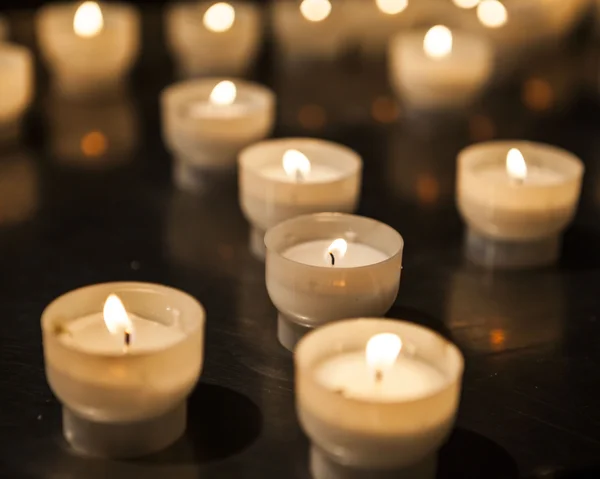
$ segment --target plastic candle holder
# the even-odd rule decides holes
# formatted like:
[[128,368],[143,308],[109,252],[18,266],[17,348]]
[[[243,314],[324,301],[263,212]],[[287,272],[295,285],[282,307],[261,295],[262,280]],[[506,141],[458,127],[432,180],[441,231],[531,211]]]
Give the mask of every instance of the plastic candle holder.
[[278,338],[282,345],[291,351],[302,336],[311,329],[332,321],[355,316],[384,315],[395,301],[399,289],[404,241],[400,234],[391,227],[370,218],[338,213],[319,213],[301,216],[285,221],[268,230],[265,236],[266,250],[266,282],[268,293],[278,312]]
[[358,204],[361,184],[362,160],[358,154],[347,147],[323,140],[300,138],[268,140],[251,146],[241,152],[239,158],[239,180],[240,202],[243,212],[252,226],[250,237],[250,249],[258,257],[264,259],[265,253],[264,239],[265,231],[283,221],[304,214],[323,212],[353,212]]
[[240,80],[212,79],[203,79],[176,83],[163,91],[162,98],[163,137],[166,144],[175,157],[177,167],[180,171],[176,174],[184,177],[193,173],[193,169],[231,170],[235,168],[238,154],[243,148],[268,136],[273,128],[275,113],[275,95],[267,88],[257,84]]
[[[201,305],[186,293],[165,286],[142,283],[105,283],[86,287],[72,291],[58,298],[45,309],[41,318],[46,374],[51,388],[63,406],[63,434],[74,449],[88,455],[119,458],[143,456],[167,447],[184,433],[186,424],[186,399],[198,380],[202,368],[205,313]],[[113,308],[107,313],[110,295],[120,298],[126,310]]]
[[474,100],[486,84],[492,72],[493,66],[493,51],[483,37],[460,31],[451,31],[442,25],[438,25],[427,31],[419,31],[399,34],[390,41],[389,51],[390,81],[400,99],[410,108],[416,110],[460,109]]
[[386,319],[363,318],[339,321],[319,328],[301,340],[295,352],[295,376],[296,406],[301,426],[311,441],[311,467],[314,477],[390,478],[395,477],[423,477],[398,474],[400,470],[411,470],[415,464],[422,470],[449,436],[454,424],[460,397],[464,360],[457,347],[433,331],[409,322]]
[[21,121],[24,113],[32,101],[34,86],[34,77],[32,56],[28,48],[3,42],[0,46],[0,89],[3,93],[0,97],[0,141],[8,141],[18,136],[20,132]]
[[556,261],[559,255],[561,234],[574,216],[580,195],[584,166],[574,154],[553,146],[522,141],[496,141],[473,145],[463,150],[458,157],[457,201],[460,212],[468,226],[467,239],[467,255],[476,263],[492,267],[519,268],[545,265]]
[[210,75],[242,76],[250,69],[257,55],[260,44],[262,27],[260,12],[256,5],[246,2],[200,2],[178,2],[169,6],[166,15],[166,30],[167,42],[171,52],[174,57],[181,75],[186,78]]
[[139,13],[133,6],[123,3],[102,3],[86,2],[82,4],[74,3],[58,3],[42,7],[37,15],[37,34],[41,52],[54,77],[56,87],[59,93],[66,96],[89,99],[104,96],[120,89],[124,77],[130,70],[138,54],[139,46]]

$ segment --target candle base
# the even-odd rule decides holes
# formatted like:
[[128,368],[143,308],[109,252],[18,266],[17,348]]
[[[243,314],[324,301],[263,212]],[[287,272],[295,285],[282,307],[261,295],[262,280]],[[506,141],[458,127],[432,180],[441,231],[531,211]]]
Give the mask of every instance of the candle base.
[[559,236],[527,241],[512,241],[500,240],[484,236],[477,232],[469,229],[465,241],[466,256],[469,260],[478,265],[495,269],[527,269],[545,266],[555,263],[559,258],[561,242]]
[[290,320],[290,319],[280,313],[278,316],[278,339],[282,346],[291,352],[294,352],[297,344],[302,338],[305,335],[313,329],[313,328],[299,324]]
[[109,98],[123,97],[125,93],[125,82],[123,78],[113,77],[99,79],[89,78],[85,78],[75,75],[61,74],[56,75],[53,86],[55,91],[60,97],[67,98],[74,100],[84,100],[87,102],[99,101]]
[[234,176],[231,171],[219,169],[198,167],[183,159],[175,159],[173,166],[173,179],[176,186],[183,190],[194,192],[204,192],[217,191],[232,180]]
[[266,247],[264,241],[265,231],[252,227],[250,232],[249,243],[249,248],[254,257],[260,261],[264,261],[266,257]]
[[433,455],[424,459],[416,464],[399,469],[390,470],[360,469],[348,467],[337,463],[317,447],[313,446],[310,452],[310,468],[313,479],[435,479],[437,468],[437,455]]
[[63,408],[63,433],[65,438],[74,450],[84,455],[98,457],[123,458],[121,459],[141,457],[157,452],[169,446],[181,437],[186,430],[187,408],[185,401],[172,410],[159,417],[144,421],[128,423],[106,423],[90,421],[81,417],[66,407]]

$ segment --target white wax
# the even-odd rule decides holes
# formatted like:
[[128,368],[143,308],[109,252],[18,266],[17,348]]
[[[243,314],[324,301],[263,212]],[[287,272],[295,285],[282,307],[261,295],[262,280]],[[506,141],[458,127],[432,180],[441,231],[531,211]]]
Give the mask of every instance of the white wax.
[[[560,173],[547,167],[528,165],[527,175],[525,179],[519,183],[526,185],[548,186],[562,183],[566,180]],[[497,183],[513,183],[517,181],[509,175],[504,165],[496,164],[497,165],[482,166],[478,174],[483,179]]]
[[225,119],[244,117],[255,105],[241,101],[237,101],[229,105],[220,105],[211,103],[208,101],[198,101],[200,102],[191,103],[186,110],[187,116],[194,118],[220,118]]
[[[124,354],[124,336],[117,334],[111,334],[105,325],[103,313],[101,312],[77,319],[69,323],[60,337],[64,343],[83,351],[93,354]],[[176,328],[128,314],[133,326],[133,332],[128,352],[132,353],[149,352],[162,350],[184,339],[184,332]]]
[[335,265],[331,266],[331,258],[328,253],[328,251],[334,239],[329,240],[318,240],[299,244],[292,247],[287,250],[282,254],[285,258],[308,265],[327,267],[325,266],[349,268],[365,266],[375,264],[389,259],[389,256],[378,250],[370,246],[358,243],[348,242],[348,247],[344,257],[334,250],[335,261]]
[[335,356],[326,360],[315,369],[315,377],[322,385],[334,391],[338,391],[346,397],[350,398],[380,402],[386,402],[407,401],[424,397],[442,388],[447,382],[445,376],[437,369],[421,360],[409,357],[400,356],[391,368],[387,369],[380,381],[376,381],[375,373],[367,364],[364,352],[355,352]]
[[317,164],[312,164],[311,167],[310,173],[302,177],[302,179],[298,181],[295,177],[290,177],[284,169],[282,164],[277,165],[267,166],[260,170],[260,174],[264,177],[274,180],[290,183],[321,183],[339,180],[342,176],[342,172],[330,166]]

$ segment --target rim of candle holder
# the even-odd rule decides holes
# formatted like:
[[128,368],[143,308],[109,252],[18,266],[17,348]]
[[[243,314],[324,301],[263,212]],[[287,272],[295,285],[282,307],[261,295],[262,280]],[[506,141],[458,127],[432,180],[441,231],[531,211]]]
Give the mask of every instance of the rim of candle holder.
[[[284,221],[272,227],[266,232],[264,240],[268,258],[270,253],[278,255],[282,259],[297,267],[318,268],[329,273],[337,274],[341,271],[349,270],[358,271],[391,262],[403,254],[404,246],[404,239],[398,231],[384,223],[368,217],[344,213],[324,212],[298,216]],[[295,225],[303,222],[324,223],[328,221],[341,223],[345,220],[347,226],[359,222],[370,225],[370,229],[376,227],[381,228],[396,245],[391,253],[382,251],[388,258],[381,261],[361,266],[339,266],[332,268],[328,265],[311,265],[283,256],[284,251],[303,242],[323,240],[331,240],[334,234],[325,234],[308,238],[302,238],[295,242],[296,237],[288,232]],[[360,242],[363,244],[374,247],[370,242]],[[340,237],[344,236],[340,228]],[[349,232],[347,227],[344,232]]]
[[[206,312],[202,304],[191,295],[178,289],[163,285],[153,283],[137,282],[108,282],[84,286],[67,292],[54,299],[43,311],[41,317],[41,325],[43,334],[57,339],[62,332],[61,325],[63,318],[56,314],[54,310],[65,301],[71,300],[77,296],[96,289],[106,289],[107,293],[102,302],[112,293],[117,294],[124,291],[131,292],[160,294],[166,298],[175,296],[179,302],[185,302],[196,310],[195,320],[193,326],[185,331],[181,339],[163,348],[147,351],[128,351],[127,358],[133,358],[152,357],[158,351],[164,352],[178,348],[197,333],[201,334],[205,327],[206,317]],[[109,358],[123,358],[123,353],[94,352],[93,354],[72,344],[62,341],[59,346],[80,355]],[[102,312],[102,305],[99,305],[96,312]]]
[[[295,370],[310,371],[327,357],[336,354],[364,351],[368,340],[376,334],[384,332],[396,334],[401,337],[406,337],[406,329],[437,339],[443,347],[446,354],[455,362],[446,377],[446,381],[438,388],[414,398],[375,403],[367,399],[352,397],[344,397],[344,401],[352,404],[371,405],[376,404],[380,407],[393,407],[397,404],[415,404],[438,395],[453,388],[463,375],[465,362],[463,354],[456,345],[434,330],[418,324],[394,318],[361,318],[343,319],[324,324],[309,332],[298,342],[294,351]],[[327,354],[318,354],[323,334],[336,329],[345,332],[352,331],[352,336],[360,336],[365,335],[362,349],[355,347],[345,347],[343,338],[340,333],[337,341],[328,343]],[[309,375],[311,385],[323,394],[337,394]],[[401,328],[405,333],[398,332]]]

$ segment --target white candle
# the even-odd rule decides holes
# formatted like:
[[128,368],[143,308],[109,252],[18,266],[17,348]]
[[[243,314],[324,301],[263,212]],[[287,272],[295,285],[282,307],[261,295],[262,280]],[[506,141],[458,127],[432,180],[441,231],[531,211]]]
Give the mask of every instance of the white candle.
[[368,315],[385,314],[395,300],[399,289],[403,247],[402,237],[394,229],[373,219],[338,213],[322,213],[300,216],[281,223],[266,231],[265,242],[267,248],[266,267],[266,279],[269,295],[278,311],[278,337],[284,347],[293,350],[297,341],[311,329],[344,318]]
[[250,245],[252,252],[259,258],[264,258],[264,235],[266,230],[287,219],[304,214],[329,211],[340,212],[352,212],[356,207],[360,193],[362,166],[362,160],[358,154],[344,146],[321,140],[302,138],[290,138],[265,141],[252,146],[241,152],[239,159],[239,169],[240,201],[243,212],[252,226]]
[[[201,305],[185,293],[161,285],[138,283],[108,283],[85,287],[62,296],[49,305],[42,314],[43,344],[47,379],[52,389],[63,405],[63,434],[75,450],[87,454],[120,458],[143,456],[166,447],[183,435],[186,423],[186,399],[199,378],[203,359],[204,310]],[[125,305],[137,313],[132,315],[125,309]]]
[[390,43],[389,51],[390,77],[400,99],[410,106],[420,109],[452,108],[461,107],[471,102],[482,89],[490,77],[493,65],[493,53],[487,42],[478,36],[460,31],[453,31],[442,25],[436,25],[426,32],[412,32],[398,34]]
[[110,333],[106,326],[103,313],[96,313],[78,319],[68,324],[61,338],[64,344],[92,354],[142,353],[146,353],[169,347],[184,339],[184,333],[179,328],[166,326],[160,323],[139,317],[130,313],[128,315],[132,325],[132,335],[131,344],[125,352],[123,336]]
[[161,96],[164,141],[176,158],[176,179],[181,179],[183,185],[187,179],[194,177],[196,169],[229,170],[235,166],[239,151],[269,135],[273,126],[275,114],[275,97],[272,91],[260,85],[242,80],[221,80],[208,78],[177,83],[164,90]]
[[388,370],[380,381],[375,380],[372,369],[366,362],[364,353],[357,352],[339,355],[323,362],[315,371],[315,379],[329,389],[349,398],[381,402],[404,401],[412,400],[426,395],[440,389],[446,382],[446,378],[435,368],[420,360],[407,357],[402,357]]
[[479,253],[471,258],[478,262],[485,261],[498,262],[497,266],[502,266],[509,251],[526,251],[524,255],[511,255],[518,259],[514,266],[524,261],[523,266],[536,265],[554,261],[558,255],[560,243],[559,238],[562,231],[572,219],[579,199],[584,168],[580,160],[570,153],[553,146],[527,142],[501,141],[478,144],[465,149],[459,154],[457,190],[459,210],[469,227],[468,239],[476,247],[467,249]]
[[295,352],[295,385],[297,409],[301,426],[313,444],[311,467],[314,473],[316,464],[332,464],[336,470],[347,468],[353,472],[347,477],[404,477],[393,472],[420,462],[437,452],[452,430],[460,395],[460,386],[463,369],[463,358],[456,347],[434,332],[416,324],[397,320],[362,318],[337,321],[319,328],[302,339]]
[[[319,240],[298,244],[283,252],[283,256],[288,259],[308,265],[317,266],[329,266],[339,268],[349,268],[360,267],[374,264],[387,260],[388,256],[382,252],[368,245],[346,241],[342,239],[336,240]],[[342,241],[345,247],[337,248],[334,243]]]

